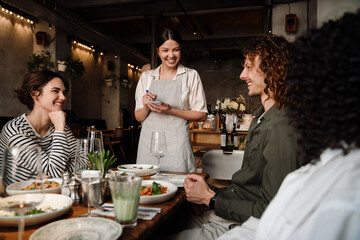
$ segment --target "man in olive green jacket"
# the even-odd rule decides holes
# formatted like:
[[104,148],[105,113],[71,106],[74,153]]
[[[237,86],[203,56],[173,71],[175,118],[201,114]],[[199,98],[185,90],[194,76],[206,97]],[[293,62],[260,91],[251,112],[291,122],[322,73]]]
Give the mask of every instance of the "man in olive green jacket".
[[251,216],[260,218],[265,209],[276,193],[286,175],[301,166],[301,162],[297,156],[297,140],[296,135],[291,126],[285,110],[286,102],[285,96],[286,88],[286,76],[288,69],[288,62],[290,54],[290,45],[284,38],[275,36],[265,36],[251,39],[245,53],[246,58],[240,79],[246,81],[250,96],[260,96],[262,107],[256,111],[248,133],[242,168],[233,174],[231,185],[226,188],[218,189],[216,192],[210,189],[201,176],[191,174],[185,179],[184,186],[188,201],[198,204],[208,205],[213,211],[206,211],[199,217],[193,219],[191,225],[192,229],[186,230],[176,235],[174,239],[214,239],[234,226],[245,221]]

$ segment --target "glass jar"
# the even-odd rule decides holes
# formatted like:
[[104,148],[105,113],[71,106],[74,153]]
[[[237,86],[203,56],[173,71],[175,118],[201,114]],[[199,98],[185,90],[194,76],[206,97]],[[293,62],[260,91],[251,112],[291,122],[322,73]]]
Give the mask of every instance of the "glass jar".
[[216,130],[216,120],[214,115],[213,114],[209,114],[207,117],[207,118],[203,124],[202,128],[206,130]]

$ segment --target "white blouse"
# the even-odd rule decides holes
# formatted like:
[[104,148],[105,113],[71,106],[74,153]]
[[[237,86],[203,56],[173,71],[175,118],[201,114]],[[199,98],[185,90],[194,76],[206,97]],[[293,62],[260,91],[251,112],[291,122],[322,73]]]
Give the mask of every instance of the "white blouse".
[[[172,80],[176,79],[177,75],[183,75],[182,80],[182,90],[181,99],[184,105],[185,110],[192,110],[202,112],[207,112],[206,99],[205,94],[201,80],[199,75],[197,71],[183,66],[184,65],[178,64],[177,72]],[[136,88],[135,97],[136,104],[135,111],[144,108],[142,98],[151,85],[152,80],[159,80],[159,70],[161,66],[159,67],[153,70],[145,71],[141,76]]]

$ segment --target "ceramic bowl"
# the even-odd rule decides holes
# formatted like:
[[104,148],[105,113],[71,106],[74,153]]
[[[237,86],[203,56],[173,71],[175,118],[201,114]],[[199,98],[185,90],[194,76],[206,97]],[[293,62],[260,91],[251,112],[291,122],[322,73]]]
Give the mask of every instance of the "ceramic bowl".
[[[31,215],[24,215],[25,222],[25,226],[30,226],[39,224],[47,222],[60,216],[67,212],[72,205],[73,202],[71,198],[67,196],[59,194],[45,194],[44,199],[42,203],[35,208],[39,209],[43,209],[50,208],[54,209],[53,211],[39,214]],[[0,216],[0,226],[14,227],[18,226],[19,216],[10,217],[6,216]],[[14,195],[9,197],[0,199],[0,201],[9,201],[18,199],[24,197],[24,195]]]
[[142,182],[142,186],[152,185],[154,181],[159,184],[165,187],[167,187],[167,192],[163,194],[158,195],[144,196],[140,196],[140,204],[155,204],[167,201],[168,200],[172,197],[174,196],[177,191],[178,187],[171,183],[165,181],[151,180],[143,180]]
[[157,165],[145,164],[125,164],[123,165],[119,165],[117,168],[118,170],[123,171],[132,172],[139,176],[149,176],[155,174],[157,171],[158,167]]
[[[39,190],[20,190],[25,188],[37,180],[33,179],[32,180],[24,181],[11,184],[7,186],[6,191],[8,195],[14,195],[32,193],[36,193],[41,191]],[[51,181],[55,181],[60,184],[58,185],[60,186],[53,188],[48,188],[43,191],[45,193],[52,193],[59,194],[61,191],[62,178],[54,178],[52,179],[47,179],[45,180]]]

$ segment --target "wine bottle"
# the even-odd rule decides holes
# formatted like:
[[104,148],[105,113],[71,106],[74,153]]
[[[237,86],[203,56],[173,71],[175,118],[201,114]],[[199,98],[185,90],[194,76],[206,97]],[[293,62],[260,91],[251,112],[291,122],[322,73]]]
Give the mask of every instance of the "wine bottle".
[[222,129],[220,137],[221,135],[221,148],[222,150],[226,150],[227,148],[227,142],[228,134],[226,130],[226,124],[224,123],[222,123]]
[[211,107],[211,103],[208,103],[207,106],[208,115],[211,115],[212,113]]
[[238,149],[238,135],[236,131],[236,123],[233,123],[233,129],[231,133],[231,138],[232,142],[234,145],[234,149]]

